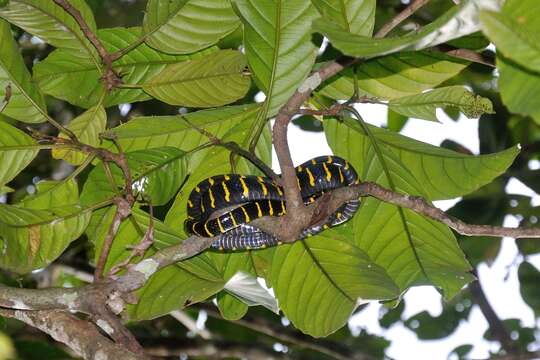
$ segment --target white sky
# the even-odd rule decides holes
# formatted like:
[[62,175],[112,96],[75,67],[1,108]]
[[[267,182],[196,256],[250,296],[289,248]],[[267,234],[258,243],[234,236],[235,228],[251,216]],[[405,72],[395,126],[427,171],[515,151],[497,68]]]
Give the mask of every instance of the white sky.
[[[419,341],[414,333],[399,323],[387,330],[380,328],[378,321],[381,305],[373,302],[364,310],[351,319],[349,325],[355,332],[362,328],[373,334],[383,335],[392,342],[386,354],[395,359],[435,360],[447,358],[450,351],[463,344],[473,344],[474,348],[469,355],[472,359],[487,358],[490,350],[495,351],[498,347],[497,343],[484,341],[483,336],[488,324],[477,306],[473,307],[467,321],[463,321],[452,335],[443,340],[427,341]],[[535,318],[531,309],[524,303],[519,294],[519,283],[517,277],[517,266],[523,259],[518,253],[514,240],[505,238],[498,256],[491,266],[481,265],[478,269],[479,277],[484,290],[495,311],[501,319],[520,318],[525,326],[535,326]],[[462,116],[455,122],[438,109],[437,113],[440,123],[431,122],[413,119],[409,121],[401,133],[407,136],[438,146],[445,139],[451,139],[465,146],[475,154],[479,154],[478,119],[469,119]],[[294,125],[289,127],[288,135],[293,161],[296,165],[316,156],[331,154],[323,133],[306,132]],[[406,307],[402,319],[406,319],[424,310],[435,316],[442,312],[441,297],[433,287],[424,286],[410,289],[405,295]],[[374,104],[363,104],[356,106],[364,120],[372,124],[380,126],[386,124],[387,106]],[[516,179],[511,179],[506,188],[507,192],[531,196],[533,205],[540,205],[540,196]],[[446,209],[452,206],[458,199],[434,202],[439,208]],[[517,226],[517,218],[507,215],[504,226]],[[527,259],[540,269],[540,256],[534,256]],[[273,167],[279,172],[278,160],[273,152]],[[540,163],[531,162],[530,168],[540,168]]]

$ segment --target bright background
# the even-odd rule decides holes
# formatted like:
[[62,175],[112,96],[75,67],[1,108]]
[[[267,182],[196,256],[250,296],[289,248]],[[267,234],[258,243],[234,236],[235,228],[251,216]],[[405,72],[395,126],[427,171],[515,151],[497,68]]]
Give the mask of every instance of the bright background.
[[[372,302],[362,311],[351,318],[349,325],[353,333],[358,333],[363,329],[370,333],[383,336],[392,342],[386,354],[395,359],[435,360],[446,359],[449,353],[458,346],[472,343],[474,347],[469,356],[475,360],[489,357],[489,350],[496,351],[499,347],[498,343],[486,341],[482,336],[489,325],[478,307],[474,305],[466,322],[462,322],[452,335],[441,340],[425,341],[420,339],[400,322],[387,329],[381,328],[378,321],[382,306],[376,302]],[[523,326],[534,327],[536,321],[533,311],[525,304],[520,295],[517,274],[518,265],[524,259],[519,255],[514,239],[504,237],[498,257],[490,267],[484,264],[478,267],[480,282],[489,301],[500,319],[520,318]],[[454,121],[438,109],[437,115],[441,123],[410,119],[401,133],[406,136],[438,146],[444,139],[450,139],[464,146],[475,154],[479,154],[478,119],[469,119],[461,115],[458,121]],[[298,126],[290,125],[288,135],[292,156],[295,166],[314,157],[332,153],[326,142],[324,132],[309,132],[301,130]],[[423,286],[410,289],[404,296],[406,305],[402,318],[406,319],[422,311],[427,311],[433,316],[438,316],[442,311],[442,298],[434,287]],[[386,105],[370,104],[360,104],[355,107],[366,122],[379,126],[386,126],[387,110]],[[516,179],[512,178],[505,189],[509,193],[526,195],[532,197],[532,205],[540,205],[540,196]],[[458,199],[436,201],[435,205],[445,210],[457,203]],[[517,226],[518,220],[509,214],[505,219],[504,226]],[[528,261],[540,269],[540,255],[527,257]],[[274,151],[273,156],[273,169],[279,172],[278,161]],[[529,168],[535,169],[540,167],[540,161],[530,161]],[[540,350],[540,333],[536,333],[538,344],[529,351]]]

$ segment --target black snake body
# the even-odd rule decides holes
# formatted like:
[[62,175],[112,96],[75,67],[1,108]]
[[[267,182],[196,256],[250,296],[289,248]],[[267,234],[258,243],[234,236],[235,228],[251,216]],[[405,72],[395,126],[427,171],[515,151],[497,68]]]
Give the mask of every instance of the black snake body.
[[[188,200],[188,218],[185,222],[186,232],[205,237],[220,236],[211,247],[224,250],[253,249],[276,245],[278,242],[276,238],[249,225],[251,221],[263,216],[283,216],[286,212],[286,204],[284,200],[283,189],[269,178],[257,176],[247,176],[231,174],[211,177],[200,182],[192,191]],[[302,198],[306,204],[312,202],[326,191],[359,183],[356,171],[346,160],[335,156],[322,156],[310,160],[295,168]],[[359,206],[359,200],[352,200],[344,204],[323,224],[304,229],[299,237],[303,238],[320,232],[327,227],[339,225],[352,218]]]

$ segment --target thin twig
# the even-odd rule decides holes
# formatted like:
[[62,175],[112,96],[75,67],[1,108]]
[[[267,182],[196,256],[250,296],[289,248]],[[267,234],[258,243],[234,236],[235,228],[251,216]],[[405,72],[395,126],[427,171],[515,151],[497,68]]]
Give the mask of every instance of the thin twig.
[[90,28],[82,16],[78,9],[77,9],[66,0],[54,0],[55,3],[60,6],[75,19],[83,33],[96,49],[105,67],[105,73],[103,76],[106,86],[106,90],[109,91],[118,86],[122,81],[114,71],[113,69],[111,56],[105,48],[97,36]]
[[100,281],[103,279],[104,269],[106,263],[115,237],[119,230],[121,224],[123,220],[127,218],[131,213],[131,204],[121,197],[117,197],[115,200],[116,206],[115,213],[113,219],[103,243],[94,274],[94,281]]
[[185,121],[193,128],[200,133],[208,138],[210,142],[215,145],[223,147],[243,157],[252,163],[268,177],[273,179],[274,181],[279,182],[279,176],[275,172],[253,153],[250,152],[240,147],[237,143],[233,142],[225,142],[216,136],[205,129],[199,127],[188,120],[187,118],[183,117],[184,121]]
[[471,61],[477,63],[485,65],[494,68],[496,67],[495,63],[485,58],[480,54],[476,52],[469,49],[456,49],[447,51],[446,50],[446,54],[450,56]]
[[405,20],[414,13],[420,8],[427,4],[431,0],[415,0],[402,11],[380,28],[377,32],[374,37],[376,38],[380,38],[384,37],[398,25]]
[[0,113],[6,108],[9,103],[10,100],[12,95],[12,91],[11,84],[8,84],[5,88],[5,93],[3,101],[0,104]]
[[[332,343],[325,345],[325,341],[313,341],[312,339],[297,331],[289,331],[286,329],[276,327],[275,325],[261,317],[253,318],[246,317],[242,319],[231,321],[231,323],[253,330],[260,333],[274,338],[282,342],[294,345],[303,348],[312,350],[338,360],[370,360],[375,358],[371,356],[361,353],[349,354],[351,353],[344,354],[336,350],[338,344]],[[222,316],[212,308],[205,306],[201,307],[211,316],[218,319],[222,319]]]

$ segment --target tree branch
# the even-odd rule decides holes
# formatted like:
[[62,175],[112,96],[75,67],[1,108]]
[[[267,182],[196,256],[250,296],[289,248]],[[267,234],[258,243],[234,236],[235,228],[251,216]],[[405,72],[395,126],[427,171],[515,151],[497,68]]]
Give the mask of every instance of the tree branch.
[[79,11],[66,0],[54,0],[55,3],[60,6],[75,19],[83,33],[96,49],[105,67],[105,73],[103,76],[106,86],[106,90],[109,91],[113,89],[123,82],[114,71],[112,65],[113,58],[111,56],[105,48],[97,36],[90,28]]
[[91,324],[72,315],[62,311],[34,311],[12,310],[0,309],[0,315],[11,318],[17,319],[50,335],[53,339],[66,345],[78,355],[86,359],[119,360],[142,360],[147,358],[140,354],[136,354],[129,351],[124,347],[114,343],[105,337]]
[[384,37],[398,25],[405,20],[414,13],[420,8],[427,4],[431,0],[414,0],[414,1],[378,30],[374,37],[379,38]]

